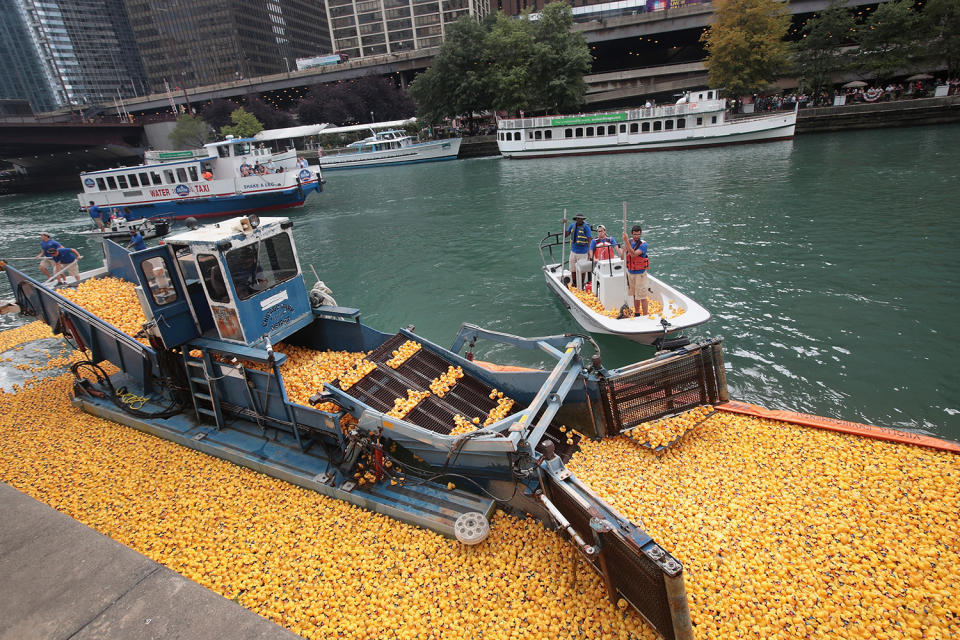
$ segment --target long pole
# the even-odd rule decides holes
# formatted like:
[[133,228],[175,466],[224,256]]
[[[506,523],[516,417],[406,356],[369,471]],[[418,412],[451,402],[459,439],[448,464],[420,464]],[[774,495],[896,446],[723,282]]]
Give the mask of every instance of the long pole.
[[[625,292],[625,301],[623,307],[621,307],[621,315],[623,315],[625,306],[627,308],[627,302],[630,297],[629,288],[629,274],[626,268],[626,258],[628,254],[626,247],[624,247],[624,270]],[[625,237],[627,234],[627,204],[624,200],[622,204],[623,210],[623,233]],[[627,242],[632,244],[631,238],[627,235]],[[634,309],[635,307],[635,300],[634,302]]]
[[563,214],[562,229],[561,234],[562,244],[560,268],[560,282],[563,286],[563,272],[565,265],[565,238],[566,230],[567,212],[564,207]]

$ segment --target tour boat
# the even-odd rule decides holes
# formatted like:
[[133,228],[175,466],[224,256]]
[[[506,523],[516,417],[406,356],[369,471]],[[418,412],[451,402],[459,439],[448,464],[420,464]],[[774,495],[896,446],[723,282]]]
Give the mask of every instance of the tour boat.
[[[324,170],[370,167],[448,160],[452,160],[458,157],[461,139],[456,138],[419,142],[417,138],[407,135],[404,131],[392,129],[380,131],[371,130],[371,136],[342,148],[322,152],[319,158],[319,164]],[[324,135],[349,130],[356,130],[356,126],[323,130]]]
[[539,244],[547,286],[555,293],[577,322],[590,333],[615,335],[644,344],[655,344],[663,348],[671,341],[680,339],[678,332],[706,323],[712,315],[705,308],[684,294],[648,273],[648,282],[650,287],[648,315],[632,315],[632,300],[628,300],[625,264],[619,257],[588,263],[581,276],[587,283],[584,289],[577,289],[565,262],[552,262],[553,253],[562,243],[559,233],[549,233]]
[[[151,219],[161,217],[176,219],[229,216],[302,205],[310,193],[322,190],[323,179],[318,166],[298,166],[297,150],[272,151],[255,138],[235,138],[228,136],[227,140],[205,144],[202,149],[175,151],[146,151],[144,164],[98,171],[81,173],[83,192],[78,195],[80,206],[86,209],[91,201],[102,208],[128,208],[140,217]],[[263,169],[261,173],[255,171],[259,164]]]
[[725,99],[720,98],[717,90],[688,92],[674,105],[575,115],[531,117],[514,119],[498,119],[497,141],[500,153],[506,158],[528,158],[683,149],[791,139],[794,135],[797,114],[796,110],[765,115],[727,118]]

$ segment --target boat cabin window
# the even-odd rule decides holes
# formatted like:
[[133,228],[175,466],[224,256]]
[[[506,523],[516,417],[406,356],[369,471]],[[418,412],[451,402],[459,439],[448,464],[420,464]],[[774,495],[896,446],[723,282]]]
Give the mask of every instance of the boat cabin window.
[[211,301],[222,303],[229,303],[229,294],[218,259],[214,255],[206,254],[199,254],[197,257],[198,268]]
[[102,178],[97,178],[96,181],[98,190],[103,191],[107,189],[105,180]]
[[245,300],[261,292],[272,288],[296,276],[298,269],[289,235],[284,232],[255,244],[233,249],[226,254],[227,267],[239,300]]
[[697,126],[701,126],[703,123],[703,118],[701,117],[697,117],[696,122]]
[[136,174],[131,174],[128,176],[129,182],[131,187],[136,187],[140,186]]
[[663,125],[662,121],[655,121],[653,126],[653,130],[656,131],[661,131],[663,126]]
[[637,133],[639,129],[639,127],[638,123],[631,123],[630,126],[630,133]]
[[674,124],[673,120],[669,120],[665,121],[665,129],[668,130],[672,130],[674,125]]
[[155,304],[160,305],[166,305],[176,301],[178,297],[170,276],[167,270],[166,263],[162,257],[157,256],[141,261],[140,267]]
[[642,125],[642,132],[649,132],[650,130],[650,122],[643,122]]
[[142,172],[137,175],[139,175],[139,179],[141,186],[148,186],[150,183],[149,174],[145,172]]
[[519,141],[521,138],[520,132],[515,132],[514,135],[514,139],[515,141]]
[[113,176],[107,176],[106,178],[109,189],[114,190],[118,188],[115,180]]
[[542,138],[542,132],[539,130],[535,132],[534,137],[537,140],[541,140]]
[[196,166],[191,166],[187,168],[191,181],[199,181],[199,175]]
[[579,137],[583,137],[583,128],[578,127],[576,130],[575,136],[579,138]]
[[162,181],[161,176],[158,172],[151,172],[150,174],[152,185],[162,185]]
[[616,133],[616,126],[614,125],[609,125],[607,128],[607,134],[610,135],[615,135]]
[[178,182],[187,182],[188,180],[187,173],[185,169],[181,167],[182,168],[177,168],[176,173]]
[[564,138],[569,138],[573,137],[573,133],[572,129],[567,128],[569,129],[565,129],[564,134]]
[[233,145],[234,151],[234,156],[252,155],[253,151],[249,143],[239,143]]
[[176,182],[173,171],[169,169],[165,169],[163,172],[164,182],[167,184],[172,184]]
[[218,154],[220,158],[225,158],[229,157],[229,145],[223,145],[218,148]]
[[127,181],[126,176],[122,175],[117,175],[117,181],[120,189],[125,189],[130,188]]
[[677,129],[681,129],[685,128],[685,118],[678,118],[677,121]]
[[711,124],[716,124],[717,122],[717,116],[712,116],[711,119]]
[[621,124],[620,126],[619,124],[619,133],[626,133],[627,129],[625,124]]
[[544,133],[544,138],[547,139],[552,139],[552,130],[546,130]]
[[586,136],[589,137],[594,135],[594,128],[592,127],[587,127],[586,130]]
[[713,99],[713,91],[709,91],[707,94],[708,99]]

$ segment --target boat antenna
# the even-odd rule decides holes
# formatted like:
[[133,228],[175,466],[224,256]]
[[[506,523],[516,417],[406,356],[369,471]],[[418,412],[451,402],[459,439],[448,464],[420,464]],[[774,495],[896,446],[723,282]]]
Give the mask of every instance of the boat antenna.
[[318,282],[320,281],[320,279],[313,265],[311,264],[310,263],[310,267],[313,274]]

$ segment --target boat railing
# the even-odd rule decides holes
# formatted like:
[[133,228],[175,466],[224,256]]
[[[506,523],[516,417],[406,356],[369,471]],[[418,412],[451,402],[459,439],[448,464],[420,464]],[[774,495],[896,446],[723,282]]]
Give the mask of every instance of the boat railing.
[[[569,255],[570,246],[571,242],[562,236],[565,232],[548,232],[540,242],[538,247],[540,254],[543,266],[546,267],[551,263],[560,262],[561,258],[559,254],[563,252],[566,246],[565,250]],[[589,225],[594,238],[595,238],[597,233],[595,225]]]

